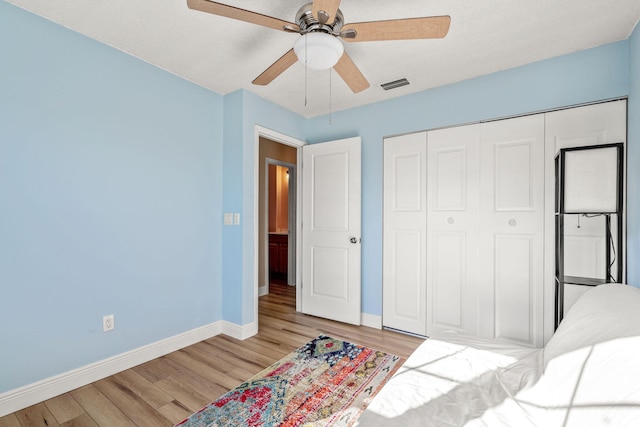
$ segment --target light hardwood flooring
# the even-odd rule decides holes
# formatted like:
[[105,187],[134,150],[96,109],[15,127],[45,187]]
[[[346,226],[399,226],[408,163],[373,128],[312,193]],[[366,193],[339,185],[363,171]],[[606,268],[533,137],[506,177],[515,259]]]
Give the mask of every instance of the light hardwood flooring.
[[93,427],[148,426],[153,427],[172,426],[297,348],[321,334],[368,346],[406,358],[424,340],[389,331],[348,325],[295,312],[295,289],[285,285],[271,284],[271,293],[259,299],[259,334],[243,341],[220,335],[151,361],[4,417],[0,418],[0,427],[56,427],[89,426]]

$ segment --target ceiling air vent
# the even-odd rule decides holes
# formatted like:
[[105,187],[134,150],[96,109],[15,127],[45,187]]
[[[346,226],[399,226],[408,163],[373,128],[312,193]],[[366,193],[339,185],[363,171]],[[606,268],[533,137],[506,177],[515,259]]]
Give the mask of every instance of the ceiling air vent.
[[379,85],[385,90],[389,90],[404,86],[409,85],[409,81],[405,78],[401,79],[386,83]]

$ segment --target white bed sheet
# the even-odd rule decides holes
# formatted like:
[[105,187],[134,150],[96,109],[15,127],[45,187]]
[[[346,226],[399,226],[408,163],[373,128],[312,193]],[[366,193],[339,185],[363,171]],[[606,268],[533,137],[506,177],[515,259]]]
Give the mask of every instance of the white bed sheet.
[[513,427],[518,426],[563,427],[640,426],[640,290],[627,285],[601,285],[586,293],[572,308],[545,349],[523,348],[456,334],[449,334],[426,340],[412,355],[374,399],[359,419],[357,426],[367,427],[386,426],[424,426]]
[[[599,285],[583,295],[571,309],[544,350],[544,373],[533,386],[520,392],[512,400],[527,409],[538,426],[586,427],[591,426],[640,427],[640,364],[638,360],[640,353],[640,290],[631,286],[616,284]],[[489,410],[486,416],[507,413],[506,405]]]
[[[640,363],[636,362],[640,349],[640,336],[615,339],[560,355],[549,362],[543,374],[533,386],[523,390],[500,405],[487,411],[475,425],[490,426],[516,426],[511,418],[512,408],[517,405],[526,411],[534,425],[548,427],[600,427],[604,426],[621,427],[627,426],[632,427],[640,426]],[[496,416],[505,421],[500,423],[495,421]]]
[[[480,417],[490,408],[496,407],[522,389],[533,383],[539,378],[542,365],[542,350],[504,344],[454,333],[429,338],[419,347],[378,394],[358,420],[357,426],[369,427],[382,426],[436,426],[441,427],[460,426]],[[531,425],[526,412],[521,412],[518,426]]]

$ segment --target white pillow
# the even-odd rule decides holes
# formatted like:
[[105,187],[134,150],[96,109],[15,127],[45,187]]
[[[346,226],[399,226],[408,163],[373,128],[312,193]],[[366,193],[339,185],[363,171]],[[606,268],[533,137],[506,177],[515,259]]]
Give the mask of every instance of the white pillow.
[[544,348],[544,365],[546,370],[549,361],[560,355],[582,348],[623,337],[640,336],[640,289],[628,285],[616,284],[607,284],[597,286],[583,295],[571,308],[559,326],[556,332]]

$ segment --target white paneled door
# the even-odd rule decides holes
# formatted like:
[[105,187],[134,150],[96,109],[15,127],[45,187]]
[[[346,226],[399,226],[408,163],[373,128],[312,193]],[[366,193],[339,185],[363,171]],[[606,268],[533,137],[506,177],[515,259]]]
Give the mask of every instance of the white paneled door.
[[427,297],[428,301],[427,324],[428,334],[452,329],[478,336],[478,251],[479,199],[479,125],[470,125],[428,132],[427,155],[428,162],[427,193]]
[[[627,100],[621,100],[546,113],[546,146],[545,161],[547,166],[546,177],[547,187],[546,192],[546,221],[553,225],[554,211],[554,172],[553,163],[555,155],[561,148],[596,145],[621,142],[626,143],[627,129]],[[604,231],[604,218],[600,216],[592,217],[570,215],[565,218],[565,274],[572,276],[605,278],[605,252],[607,243]],[[566,285],[564,307],[565,313],[577,299],[590,288],[585,286]],[[547,283],[548,296],[545,300],[545,312],[553,313],[554,283]],[[554,263],[553,257],[554,253],[552,246],[547,252],[547,263],[553,267]],[[553,242],[553,227],[548,227],[547,240]],[[550,337],[553,330],[551,325],[545,333]]]
[[302,241],[303,247],[302,262],[302,309],[304,313],[353,324],[359,325],[361,312],[361,142],[359,137],[342,140],[303,146],[303,208]]
[[544,255],[544,114],[520,118],[430,131],[427,135],[428,182],[427,189],[427,333],[431,334],[451,329],[473,335],[533,346],[543,345],[542,322]]
[[543,302],[544,248],[544,114],[535,115],[481,124],[481,128],[480,225],[480,280],[479,284],[480,336],[532,346],[543,346]]
[[426,229],[427,137],[426,131],[384,139],[384,148],[383,273],[383,326],[426,336]]

